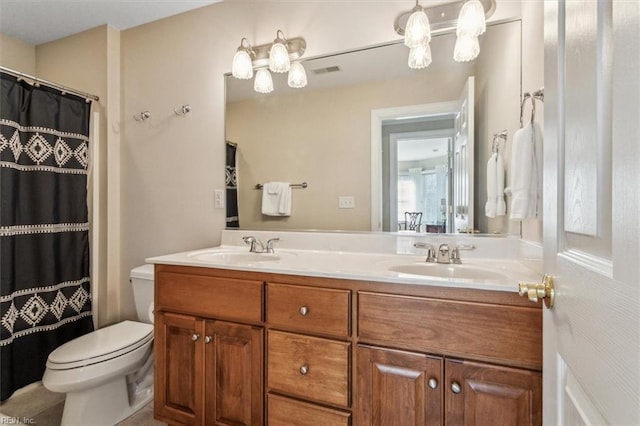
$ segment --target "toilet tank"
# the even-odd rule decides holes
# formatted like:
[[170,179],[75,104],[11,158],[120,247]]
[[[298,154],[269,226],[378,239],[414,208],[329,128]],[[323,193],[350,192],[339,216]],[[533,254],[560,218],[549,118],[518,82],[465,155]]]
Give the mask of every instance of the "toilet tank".
[[154,264],[146,264],[132,269],[130,273],[130,281],[132,285],[138,320],[142,322],[149,323],[153,322],[154,281]]

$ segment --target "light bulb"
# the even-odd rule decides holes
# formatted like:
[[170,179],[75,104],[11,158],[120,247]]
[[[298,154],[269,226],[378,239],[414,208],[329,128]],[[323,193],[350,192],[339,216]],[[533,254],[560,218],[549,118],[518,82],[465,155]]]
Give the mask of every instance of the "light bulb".
[[482,3],[478,0],[470,0],[463,4],[458,17],[457,26],[457,36],[465,35],[467,36],[476,37],[482,34],[486,31],[486,27],[485,12]]
[[425,43],[427,44],[417,46],[410,49],[409,57],[408,62],[408,66],[413,69],[420,69],[425,68],[431,64],[432,60],[431,51],[429,43]]
[[431,39],[431,33],[429,20],[422,7],[416,6],[413,12],[408,19],[405,32],[404,44],[410,48],[429,43]]
[[281,73],[288,72],[291,67],[288,50],[286,46],[287,42],[282,31],[278,30],[277,32],[277,36],[270,50],[269,57],[269,68],[272,72]]
[[264,94],[272,92],[274,90],[272,77],[268,69],[263,68],[257,71],[254,83],[254,90],[259,93],[263,93]]
[[291,68],[288,75],[288,83],[289,87],[294,88],[304,88],[307,84],[307,78],[305,69],[300,62],[295,62],[291,64]]
[[454,60],[458,62],[465,62],[470,61],[476,58],[479,54],[480,50],[478,38],[470,36],[463,35],[457,37],[454,49]]
[[232,66],[232,74],[235,78],[242,79],[251,79],[253,76],[253,72],[252,61],[250,56],[248,52],[241,47],[234,56]]

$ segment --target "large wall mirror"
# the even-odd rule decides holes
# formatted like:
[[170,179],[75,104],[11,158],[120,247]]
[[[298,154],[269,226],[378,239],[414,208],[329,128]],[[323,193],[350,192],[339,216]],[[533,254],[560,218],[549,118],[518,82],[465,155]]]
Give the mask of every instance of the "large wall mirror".
[[[457,63],[452,59],[456,34],[439,34],[431,42],[433,62],[427,69],[413,70],[407,67],[408,49],[400,42],[305,60],[304,64],[308,77],[308,86],[302,89],[288,89],[285,74],[273,74],[275,91],[267,95],[254,93],[252,80],[239,80],[226,75],[226,140],[237,144],[238,204],[240,227],[246,229],[377,231],[403,231],[411,225],[404,211],[422,212],[420,232],[455,232],[469,228],[489,232],[484,210],[486,198],[486,164],[491,152],[492,135],[506,129],[510,134],[518,128],[521,85],[521,20],[490,24],[480,39],[481,51],[478,58],[468,63]],[[264,216],[261,212],[262,192],[255,186],[270,181],[298,183],[307,182],[307,188],[293,188],[291,215],[286,217]],[[507,219],[496,219],[504,222],[503,233],[508,233]]]

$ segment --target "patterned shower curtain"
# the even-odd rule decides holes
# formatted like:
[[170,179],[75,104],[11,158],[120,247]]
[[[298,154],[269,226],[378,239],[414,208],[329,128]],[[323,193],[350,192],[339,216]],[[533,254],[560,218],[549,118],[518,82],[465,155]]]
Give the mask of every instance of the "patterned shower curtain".
[[48,354],[65,342],[93,330],[90,289],[87,195],[87,180],[90,104],[81,98],[46,87],[35,87],[8,74],[0,73],[0,275],[1,282],[0,339],[1,400],[7,399],[15,390],[42,379]]
[[226,144],[226,207],[226,228],[239,228],[238,206],[237,197],[237,183],[236,160],[237,145],[227,141]]

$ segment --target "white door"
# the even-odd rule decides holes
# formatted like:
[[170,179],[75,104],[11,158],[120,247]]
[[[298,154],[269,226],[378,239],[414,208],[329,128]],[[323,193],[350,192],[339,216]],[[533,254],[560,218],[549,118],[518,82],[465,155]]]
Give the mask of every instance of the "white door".
[[640,2],[621,0],[571,0],[545,3],[544,256],[545,273],[553,275],[557,294],[554,308],[543,313],[544,379],[543,411],[545,425],[640,425],[640,147],[640,63]]
[[474,225],[474,128],[474,76],[469,76],[459,98],[456,121],[456,132],[453,144],[453,162],[452,166],[453,184],[453,228],[448,232],[458,232],[473,229]]

